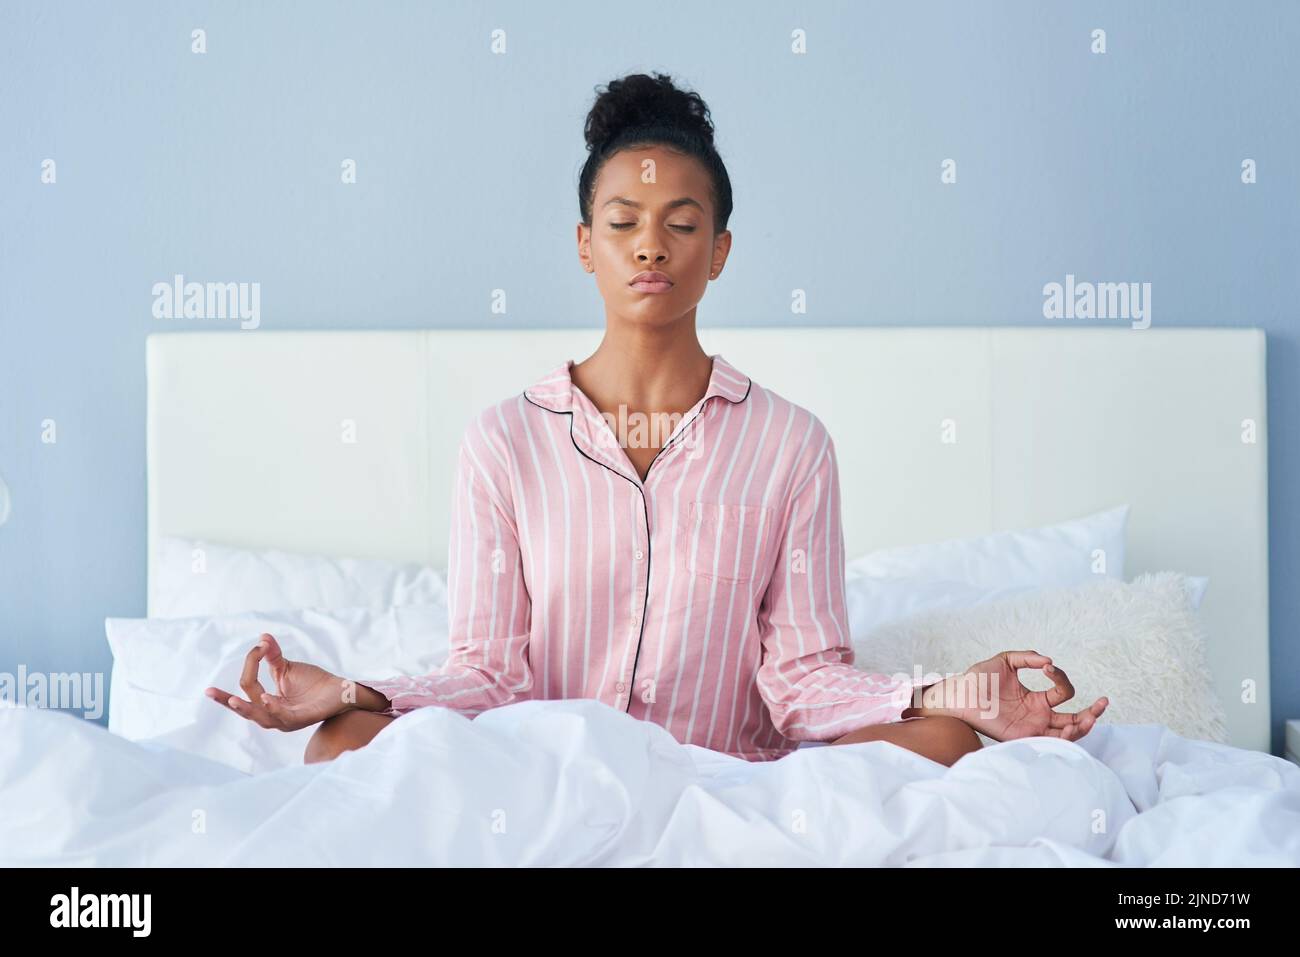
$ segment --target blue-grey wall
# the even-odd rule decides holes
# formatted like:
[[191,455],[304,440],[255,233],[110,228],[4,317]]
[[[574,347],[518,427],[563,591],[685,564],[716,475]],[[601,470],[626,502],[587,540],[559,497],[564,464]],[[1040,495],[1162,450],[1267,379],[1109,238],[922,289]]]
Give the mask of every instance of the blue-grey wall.
[[[1043,283],[1079,279],[1152,282],[1152,325],[1258,326],[1267,330],[1270,423],[1272,688],[1275,751],[1285,717],[1300,716],[1300,550],[1297,317],[1300,225],[1300,3],[1278,2],[746,3],[657,2],[652,8],[566,3],[113,3],[6,0],[0,11],[0,474],[12,489],[13,517],[0,530],[0,671],[109,671],[103,618],[145,614],[144,337],[153,330],[236,327],[237,321],[154,319],[151,285],[171,277],[261,283],[261,328],[601,325],[602,303],[573,251],[582,121],[596,85],[631,70],[665,70],[702,93],[712,108],[735,188],[734,247],[726,278],[712,287],[700,310],[700,324],[790,323],[790,289],[808,289],[810,324],[1089,324],[1043,318]],[[491,314],[491,290],[507,290],[508,315]],[[956,160],[957,184],[940,183],[940,163]],[[357,161],[357,183],[341,183],[343,160]],[[1242,183],[1242,160],[1257,162],[1257,183]],[[44,419],[56,420],[57,443],[40,441]],[[206,53],[192,53],[192,30],[206,30]],[[56,183],[42,183],[44,160],[55,160]],[[1092,52],[1096,28],[1105,29],[1106,53]],[[791,52],[801,29],[807,52]]]

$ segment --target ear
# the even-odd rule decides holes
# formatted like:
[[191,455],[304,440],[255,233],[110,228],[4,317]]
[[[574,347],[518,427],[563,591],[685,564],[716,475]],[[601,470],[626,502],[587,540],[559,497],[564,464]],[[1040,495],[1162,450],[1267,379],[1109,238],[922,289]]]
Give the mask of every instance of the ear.
[[716,278],[721,272],[729,255],[732,241],[732,235],[729,229],[715,236],[710,269],[710,278]]
[[580,221],[577,225],[577,239],[579,260],[586,272],[594,272],[594,263],[592,259],[590,239],[591,235],[591,229]]

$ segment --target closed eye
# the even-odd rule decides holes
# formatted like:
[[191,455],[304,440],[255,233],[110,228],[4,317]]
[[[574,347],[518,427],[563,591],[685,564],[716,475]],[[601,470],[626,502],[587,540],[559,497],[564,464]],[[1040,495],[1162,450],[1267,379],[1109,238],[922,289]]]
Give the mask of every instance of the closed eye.
[[[691,233],[695,231],[696,227],[692,225],[673,224],[669,227],[687,233]],[[637,224],[634,223],[610,223],[611,228],[618,230],[627,229]]]

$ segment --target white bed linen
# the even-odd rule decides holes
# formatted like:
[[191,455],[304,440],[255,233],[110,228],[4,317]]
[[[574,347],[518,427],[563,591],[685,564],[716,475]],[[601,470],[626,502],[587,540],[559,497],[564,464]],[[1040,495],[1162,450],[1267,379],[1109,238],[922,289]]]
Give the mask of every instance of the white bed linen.
[[395,721],[368,746],[329,763],[291,767],[252,776],[181,751],[132,743],[75,716],[40,710],[0,709],[0,865],[843,865],[1300,865],[1300,768],[1271,755],[1181,738],[1159,725],[1100,726],[1079,742],[1034,738],[993,744],[947,768],[884,741],[801,749],[776,762],[752,763],[676,742],[665,730],[592,700],[522,701],[467,719],[445,709],[423,708]]

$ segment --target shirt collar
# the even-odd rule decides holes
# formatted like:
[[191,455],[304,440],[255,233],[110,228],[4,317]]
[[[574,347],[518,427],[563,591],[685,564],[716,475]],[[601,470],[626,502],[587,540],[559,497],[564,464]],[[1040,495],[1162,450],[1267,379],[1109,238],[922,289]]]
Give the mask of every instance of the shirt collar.
[[[574,361],[570,359],[551,369],[523,393],[529,401],[555,412],[566,413],[574,411],[576,386],[572,383],[571,370]],[[749,377],[739,371],[719,354],[714,354],[710,356],[713,361],[711,376],[702,402],[713,396],[719,396],[733,403],[742,402],[748,395],[751,385]]]

